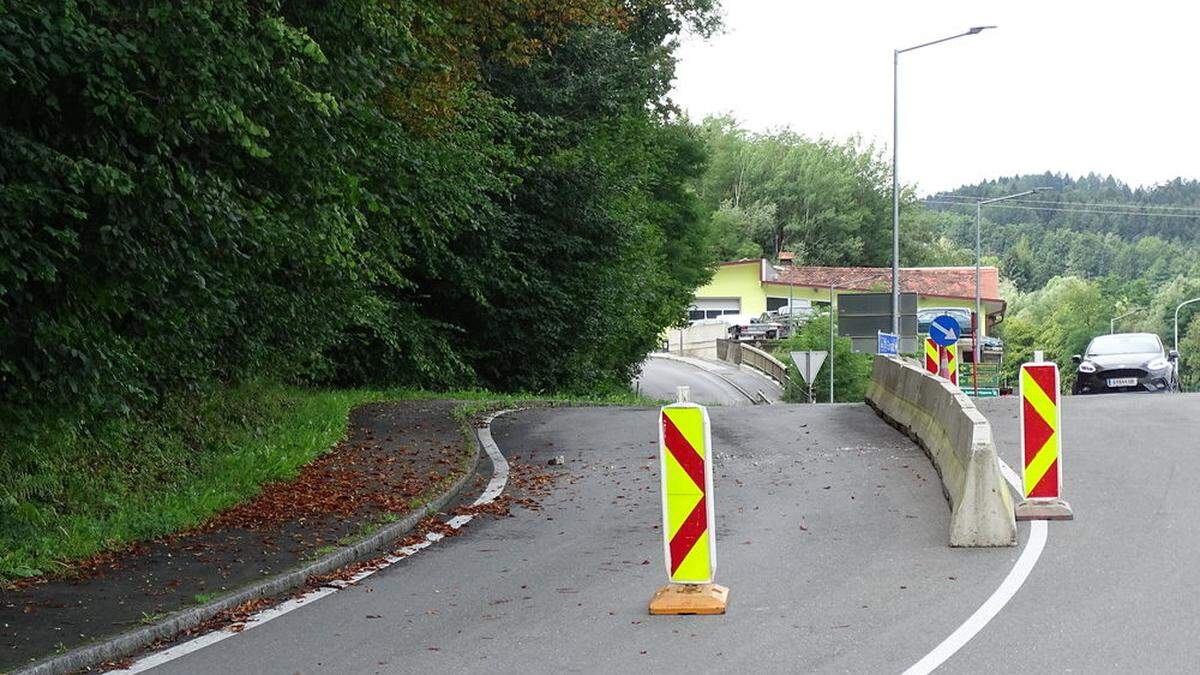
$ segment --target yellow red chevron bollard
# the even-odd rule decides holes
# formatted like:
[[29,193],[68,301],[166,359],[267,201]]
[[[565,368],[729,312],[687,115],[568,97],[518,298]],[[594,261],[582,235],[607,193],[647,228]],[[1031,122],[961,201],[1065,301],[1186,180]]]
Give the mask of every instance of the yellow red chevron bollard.
[[1055,363],[1042,361],[1041,352],[1035,352],[1035,361],[1021,365],[1019,379],[1020,419],[1023,490],[1025,499],[1015,507],[1016,520],[1070,520],[1074,517],[1070,506],[1062,497],[1063,460],[1062,455],[1062,432],[1059,370]]
[[666,569],[670,584],[658,590],[650,601],[650,614],[724,614],[729,590],[713,583],[715,564],[715,536],[711,457],[711,430],[707,410],[702,406],[686,401],[686,388],[680,387],[680,402],[662,407],[659,414],[660,475],[662,494],[662,524]]
[[925,370],[930,373],[936,375],[940,374],[941,351],[939,345],[931,338],[927,337],[924,341],[924,360]]
[[924,357],[925,371],[946,378],[955,386],[959,386],[959,369],[958,348],[957,344],[944,347],[939,346],[933,339],[927,337],[924,341]]
[[942,376],[949,380],[954,386],[959,386],[959,370],[958,347],[957,343],[942,348],[943,360],[944,364],[943,369]]

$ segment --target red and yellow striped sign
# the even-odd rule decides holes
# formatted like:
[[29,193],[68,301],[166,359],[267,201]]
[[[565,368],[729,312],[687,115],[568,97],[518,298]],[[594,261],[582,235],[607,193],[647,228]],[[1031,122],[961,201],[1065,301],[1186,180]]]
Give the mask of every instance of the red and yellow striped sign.
[[663,507],[664,552],[669,580],[674,583],[705,584],[712,582],[715,563],[715,534],[713,524],[712,479],[710,459],[711,436],[707,412],[704,407],[691,403],[678,403],[662,407],[660,415],[660,461]]
[[932,374],[944,377],[957,387],[959,383],[959,371],[958,344],[942,347],[931,339],[927,337],[924,341],[924,357],[925,370]]
[[942,374],[955,386],[959,386],[959,371],[958,344],[942,347],[945,364],[945,372]]
[[1021,407],[1021,434],[1024,494],[1027,499],[1061,499],[1061,419],[1059,399],[1059,373],[1056,363],[1028,363],[1021,366],[1019,384]]
[[940,374],[940,361],[941,355],[939,345],[930,338],[927,337],[924,341],[925,366],[925,370],[930,373],[936,375]]

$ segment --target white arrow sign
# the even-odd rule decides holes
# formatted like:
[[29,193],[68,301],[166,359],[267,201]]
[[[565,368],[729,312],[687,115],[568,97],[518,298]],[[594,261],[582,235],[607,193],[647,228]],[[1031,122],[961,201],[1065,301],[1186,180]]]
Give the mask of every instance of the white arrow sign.
[[939,340],[935,337],[935,342],[942,344],[951,344],[958,340],[958,332],[952,327],[947,327],[935,322],[930,325],[931,332],[936,331],[943,334],[945,337]]

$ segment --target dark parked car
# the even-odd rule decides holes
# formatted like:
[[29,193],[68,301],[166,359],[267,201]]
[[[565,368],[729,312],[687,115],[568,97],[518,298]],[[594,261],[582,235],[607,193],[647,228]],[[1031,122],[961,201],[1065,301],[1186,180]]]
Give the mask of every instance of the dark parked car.
[[1091,341],[1083,355],[1076,355],[1072,358],[1078,365],[1078,372],[1072,390],[1074,394],[1117,392],[1162,392],[1178,390],[1177,351],[1166,352],[1158,336],[1151,333],[1129,333],[1098,336]]

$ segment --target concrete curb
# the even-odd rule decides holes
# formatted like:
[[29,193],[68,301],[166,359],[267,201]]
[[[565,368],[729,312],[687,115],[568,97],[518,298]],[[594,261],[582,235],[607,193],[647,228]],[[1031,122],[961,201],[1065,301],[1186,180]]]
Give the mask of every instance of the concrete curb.
[[704,371],[717,377],[731,386],[748,399],[752,404],[757,405],[761,403],[760,399],[732,380],[722,374],[717,369],[706,367],[698,363],[691,357],[681,357],[673,354],[660,352],[655,352],[650,354],[651,357],[660,358],[686,364]]
[[224,611],[233,609],[251,600],[279,595],[304,586],[310,577],[324,575],[387,547],[404,536],[426,517],[440,511],[463,491],[476,472],[483,450],[477,433],[472,429],[471,437],[474,450],[468,469],[441,494],[426,505],[410,512],[397,521],[385,526],[361,541],[338,549],[299,568],[230,592],[205,604],[177,611],[155,624],[134,629],[89,645],[78,647],[13,671],[13,675],[59,675],[93,667],[101,663],[126,657],[159,640],[170,638],[184,631],[194,628]]
[[916,365],[901,359],[876,356],[866,402],[883,418],[918,443],[930,458],[941,479],[943,491],[951,506],[950,545],[956,547],[1016,546],[1016,526],[1012,496],[1001,472],[990,424],[969,398],[945,379],[931,375]]

